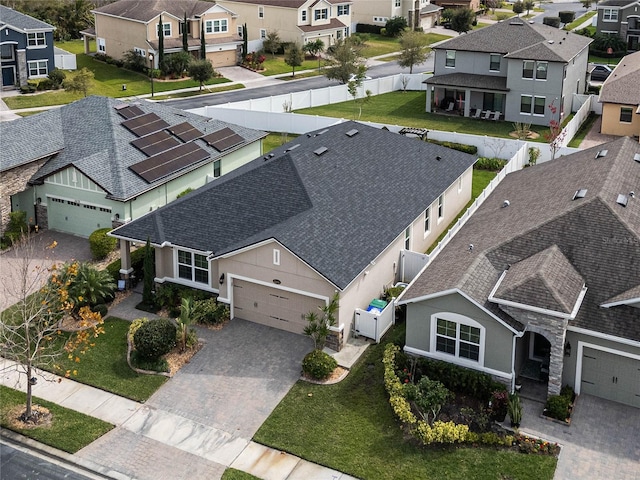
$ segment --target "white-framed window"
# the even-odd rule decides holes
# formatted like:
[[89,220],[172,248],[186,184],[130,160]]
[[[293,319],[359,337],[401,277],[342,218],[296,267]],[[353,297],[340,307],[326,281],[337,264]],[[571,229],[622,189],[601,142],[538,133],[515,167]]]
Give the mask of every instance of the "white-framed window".
[[209,20],[205,22],[205,32],[209,34],[214,33],[224,33],[228,32],[228,19],[220,19],[218,20]]
[[620,112],[620,122],[625,123],[632,123],[633,119],[633,109],[631,108],[625,107],[621,107]]
[[618,9],[609,8],[605,8],[604,10],[603,8],[603,21],[610,22],[617,22],[618,20]]
[[36,60],[27,62],[28,69],[29,73],[29,77],[40,77],[47,76],[48,72],[48,60]]
[[533,74],[535,65],[535,61],[525,60],[523,62],[523,66],[522,77],[526,79],[533,79]]
[[444,216],[444,194],[441,194],[438,198],[437,209],[438,207],[438,221],[442,220]]
[[31,33],[27,33],[27,46],[32,47],[42,47],[46,46],[46,38],[44,32],[35,32]]
[[280,250],[278,249],[273,249],[273,264],[276,265],[280,265]]
[[264,6],[259,6],[258,11],[258,17],[260,18],[264,18]]
[[342,39],[343,30],[337,30],[336,33],[336,37],[338,40]]
[[411,226],[410,226],[405,229],[404,236],[404,249],[406,250],[410,250],[411,242]]
[[337,15],[340,16],[345,15],[349,15],[349,5],[338,5],[337,8]]
[[323,20],[328,18],[328,11],[327,7],[322,9],[318,9],[314,10],[314,19],[317,20]]
[[397,8],[401,7],[401,0],[395,0],[395,7]]
[[521,95],[521,100],[520,113],[527,114],[531,114],[532,102],[532,96],[530,95]]
[[547,78],[548,62],[544,61],[541,61],[536,63],[536,80],[546,80]]
[[301,22],[306,22],[307,20],[307,11],[306,9],[301,11]]
[[489,70],[492,71],[500,71],[501,58],[501,54],[490,54],[490,63]]
[[219,160],[215,160],[213,164],[213,174],[214,178],[217,178],[221,176],[221,160],[217,159]]
[[97,38],[96,40],[97,44],[97,48],[98,52],[103,53],[107,52],[106,51],[106,42],[104,38]]
[[11,44],[3,44],[1,45],[0,46],[0,58],[3,62],[7,61],[13,61],[14,59],[14,46]]
[[447,67],[454,68],[455,66],[456,55],[456,51],[454,50],[447,50],[446,53],[445,67]]
[[135,53],[144,58],[146,58],[146,50],[136,47],[133,48],[133,49]]
[[[163,23],[162,26],[164,37],[171,37],[171,23]],[[160,25],[158,25],[157,27],[157,31],[158,37],[160,34]]]
[[424,235],[425,237],[430,233],[431,229],[430,211],[430,207],[427,207],[427,208],[424,213],[424,219],[423,223],[424,227]]
[[484,364],[484,351],[485,329],[482,325],[474,320],[455,313],[442,312],[431,316],[431,351],[441,358],[454,357],[464,363]]
[[197,283],[209,284],[209,264],[208,266],[207,256],[184,250],[178,250],[178,257],[177,261],[178,265],[178,277],[185,280]]
[[536,96],[535,98],[534,96],[534,103],[533,110],[534,108],[533,114],[536,115],[544,115],[546,99],[546,97],[540,97]]
[[266,39],[267,33],[266,29],[260,29],[260,39]]
[[243,28],[242,26],[238,26],[237,29],[237,33],[239,37],[243,38]]

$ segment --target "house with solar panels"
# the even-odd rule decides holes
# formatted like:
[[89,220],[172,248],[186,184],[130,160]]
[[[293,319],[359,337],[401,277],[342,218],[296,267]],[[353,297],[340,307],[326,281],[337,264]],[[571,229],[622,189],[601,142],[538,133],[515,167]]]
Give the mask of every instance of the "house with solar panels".
[[[395,133],[354,122],[346,122],[301,136],[175,201],[114,230],[109,234],[120,239],[122,269],[130,266],[129,244],[149,240],[155,250],[156,283],[175,283],[218,294],[218,300],[230,304],[232,316],[300,334],[306,325],[305,315],[323,305],[337,292],[341,298],[332,344],[336,350],[354,332],[364,336],[364,323],[358,323],[384,291],[400,279],[407,251],[420,255],[433,243],[470,199],[474,156]],[[381,315],[395,311],[392,306]]]
[[[2,218],[2,225],[6,225],[10,211],[24,210],[33,225],[87,237],[96,229],[114,226],[133,220],[175,200],[180,193],[188,189],[197,189],[247,163],[262,154],[262,140],[266,133],[189,113],[160,104],[145,101],[127,102],[105,97],[91,96],[54,110],[4,123],[1,127],[2,151],[0,155]],[[38,142],[27,142],[24,137],[31,132],[38,132]]]

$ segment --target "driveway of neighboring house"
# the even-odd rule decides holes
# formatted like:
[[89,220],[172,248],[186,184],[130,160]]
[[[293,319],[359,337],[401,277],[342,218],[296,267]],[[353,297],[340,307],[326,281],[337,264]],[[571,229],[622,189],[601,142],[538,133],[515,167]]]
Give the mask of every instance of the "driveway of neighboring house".
[[234,437],[250,439],[294,384],[300,378],[302,358],[314,347],[310,338],[235,318],[219,330],[214,330],[198,327],[198,334],[206,343],[199,353],[145,403],[151,407],[169,412],[228,433]]
[[[32,250],[27,246],[10,249],[0,255],[0,311],[16,303],[20,296],[20,279],[24,276],[23,271],[25,271],[28,278],[27,287],[30,293],[42,286],[49,276],[46,272],[42,273],[42,269],[46,269],[55,263],[62,263],[73,260],[84,261],[92,260],[88,239],[64,233],[47,230],[32,237]],[[56,241],[56,248],[47,248]],[[30,260],[29,265],[25,264],[26,258]]]

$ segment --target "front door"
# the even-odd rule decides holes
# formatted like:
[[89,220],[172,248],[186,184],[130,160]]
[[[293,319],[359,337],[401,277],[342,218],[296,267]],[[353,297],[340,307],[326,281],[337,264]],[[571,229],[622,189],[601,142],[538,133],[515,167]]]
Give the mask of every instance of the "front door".
[[15,67],[13,66],[2,66],[2,86],[11,86],[15,85]]

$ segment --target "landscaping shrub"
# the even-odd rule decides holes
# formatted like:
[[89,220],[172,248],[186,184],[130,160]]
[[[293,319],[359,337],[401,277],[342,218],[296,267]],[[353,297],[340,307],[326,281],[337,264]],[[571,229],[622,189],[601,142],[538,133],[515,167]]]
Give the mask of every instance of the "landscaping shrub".
[[90,249],[94,260],[101,260],[107,257],[109,253],[115,249],[117,245],[117,239],[112,237],[107,236],[107,233],[113,229],[107,227],[96,230],[89,236]]
[[169,309],[169,312],[172,317],[179,317],[182,298],[190,297],[195,301],[206,300],[212,298],[213,294],[189,287],[168,282],[166,282],[158,287],[156,290],[156,301],[159,307]]
[[[59,270],[59,275],[55,278],[64,284],[68,282],[68,299],[74,306],[74,312],[84,306],[88,306],[93,309],[97,305],[106,303],[112,300],[116,285],[112,280],[111,276],[106,270],[98,270],[88,263],[78,263],[76,262],[64,264]],[[53,277],[50,282],[54,281]]]
[[416,436],[425,444],[428,445],[434,443],[446,443],[450,444],[455,443],[463,443],[468,440],[469,426],[462,424],[456,424],[453,422],[445,422],[435,421],[432,426],[425,422],[419,422],[416,432]]
[[559,17],[554,17],[548,16],[543,18],[543,24],[557,28],[561,27],[560,26],[561,21]]
[[147,65],[147,61],[145,57],[137,52],[133,50],[129,50],[124,53],[123,57],[124,61],[124,67],[130,70],[138,72],[145,72]]
[[575,17],[575,12],[573,11],[560,11],[558,14],[561,23],[565,24],[565,25],[574,21]]
[[219,302],[214,298],[210,298],[203,300],[196,300],[194,308],[194,316],[197,323],[208,325],[217,325],[229,319],[230,313],[229,306],[223,303]]
[[66,73],[62,70],[58,68],[55,68],[48,74],[48,78],[56,88],[59,88],[62,84],[63,82],[66,78]]
[[135,343],[134,336],[136,331],[145,323],[149,321],[147,317],[143,317],[141,318],[135,319],[130,325],[128,331],[128,339],[132,344],[135,348]]
[[314,350],[306,355],[302,363],[303,372],[315,379],[320,380],[327,378],[335,369],[337,366],[337,361],[332,357],[326,353],[320,350]]
[[560,396],[567,398],[571,404],[574,401],[575,395],[573,388],[568,385],[566,385],[562,387],[560,392]]
[[[133,269],[133,277],[131,280],[132,285],[135,285],[139,280],[143,278],[144,274],[143,266],[145,250],[144,248],[139,248],[131,252],[131,266]],[[120,279],[121,259],[119,258],[105,267],[105,270],[109,273],[116,283]]]
[[441,141],[430,139],[426,140],[430,143],[439,145],[473,155],[477,154],[478,150],[476,146],[468,145],[461,144],[452,142]]
[[25,211],[15,211],[9,213],[9,222],[7,223],[7,227],[5,231],[5,238],[8,239],[9,243],[12,244],[21,238],[22,235],[28,231],[28,227],[26,213]]
[[386,35],[392,37],[396,37],[400,35],[408,26],[406,18],[402,16],[396,16],[391,18],[387,21],[385,25]]
[[156,359],[170,352],[176,344],[176,326],[170,319],[159,319],[146,322],[141,325],[134,334],[134,345],[139,355],[147,359]]
[[507,161],[498,158],[494,158],[480,157],[473,167],[479,170],[498,171],[502,170],[507,163]]
[[108,309],[107,305],[103,303],[98,303],[100,304],[95,305],[92,307],[92,311],[93,311],[100,314],[103,318],[108,314]]
[[383,27],[375,25],[359,23],[357,24],[356,25],[356,33],[358,33],[381,34],[381,30]]
[[193,191],[193,188],[189,187],[188,188],[179,193],[176,197],[176,199],[178,199],[184,196]]
[[548,398],[546,403],[545,408],[546,415],[559,420],[565,421],[569,416],[569,411],[570,399],[565,396],[559,395],[553,395]]

